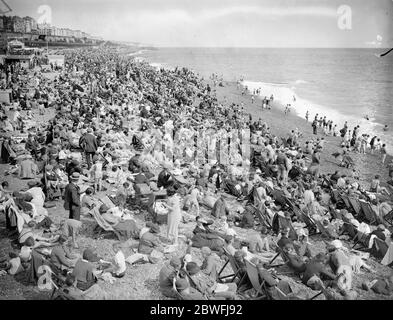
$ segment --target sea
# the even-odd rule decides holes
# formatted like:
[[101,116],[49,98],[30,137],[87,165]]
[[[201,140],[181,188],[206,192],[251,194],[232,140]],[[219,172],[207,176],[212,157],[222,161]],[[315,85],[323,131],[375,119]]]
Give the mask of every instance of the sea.
[[[261,88],[261,97],[273,95],[275,100],[285,104],[291,104],[291,111],[304,118],[308,109],[310,114],[309,119],[313,119],[315,115],[326,116],[328,120],[332,120],[341,129],[347,120],[351,130],[356,125],[360,125],[360,131],[381,138],[382,143],[386,143],[389,154],[393,154],[393,53],[380,58],[378,54],[382,53],[384,49],[354,49],[270,48],[157,48],[153,50],[143,50],[134,55],[139,59],[145,60],[157,68],[165,68],[186,67],[191,69],[207,80],[213,72],[226,81],[233,81],[242,80],[242,85],[247,87],[250,91]],[[388,125],[388,131],[383,131],[384,125]]]

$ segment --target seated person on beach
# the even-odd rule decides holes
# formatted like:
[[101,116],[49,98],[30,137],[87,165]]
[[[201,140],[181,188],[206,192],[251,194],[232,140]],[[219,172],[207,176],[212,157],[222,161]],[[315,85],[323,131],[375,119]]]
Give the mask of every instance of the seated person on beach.
[[306,285],[310,287],[311,289],[316,290],[314,285],[318,280],[326,281],[324,280],[330,281],[335,279],[337,277],[333,273],[328,270],[326,265],[327,259],[326,255],[319,253],[313,258],[307,262],[305,271],[302,278],[302,282]]
[[325,229],[325,231],[329,236],[330,239],[338,239],[339,237],[339,235],[336,230],[334,226],[330,223],[328,219],[323,219],[322,224]]
[[219,199],[217,199],[214,205],[212,210],[211,215],[216,218],[220,218],[222,216],[226,216],[230,214],[230,210],[228,205],[225,199],[225,196],[222,194]]
[[224,298],[228,300],[234,300],[236,297],[237,284],[233,283],[228,283],[222,284],[218,283],[210,277],[201,271],[198,265],[194,262],[188,263],[186,268],[188,273],[189,273],[190,277],[195,285],[195,289],[196,289],[203,294],[217,298]]
[[371,290],[377,294],[382,294],[388,296],[392,295],[393,291],[393,275],[390,275],[388,279],[384,278],[385,279],[376,279],[372,281],[368,281],[363,283],[361,288],[367,291],[371,289]]
[[264,268],[264,262],[259,259],[255,257],[250,260],[250,262],[256,265],[259,275],[266,285],[267,290],[272,300],[285,300],[290,299],[290,295],[292,294],[292,289],[287,281],[278,279],[278,278],[273,276],[269,271]]
[[33,221],[28,222],[30,223],[24,225],[23,228],[19,234],[18,240],[21,245],[22,245],[26,242],[28,238],[32,238],[33,242],[34,242],[33,247],[35,248],[39,247],[50,246],[57,242],[59,238],[59,235],[52,235],[51,234],[49,238],[43,236],[44,232],[44,230],[36,229],[37,224]]
[[183,300],[204,300],[204,297],[201,292],[190,286],[189,281],[185,278],[178,278],[175,283],[176,288],[180,295]]
[[181,261],[178,257],[173,257],[169,262],[165,263],[163,267],[161,269],[159,275],[159,284],[161,293],[165,296],[171,298],[176,298],[176,295],[173,289],[173,279],[175,278],[181,267]]
[[248,206],[247,205],[243,213],[239,227],[249,229],[254,227],[255,221],[252,207]]
[[199,248],[208,247],[212,250],[221,251],[224,244],[223,239],[218,236],[214,231],[210,230],[208,222],[197,216],[196,219],[197,225],[193,231],[193,236],[192,238],[193,246]]
[[247,235],[247,239],[249,251],[252,253],[258,253],[269,252],[270,250],[269,244],[268,231],[266,227],[262,226],[260,229],[260,233],[256,234],[257,233],[254,233]]
[[65,236],[60,236],[58,241],[59,245],[55,246],[52,250],[51,252],[50,259],[52,266],[56,268],[56,269],[55,273],[59,273],[62,269],[72,268],[75,264],[77,257],[71,253],[70,249],[68,247],[68,240]]
[[126,270],[126,263],[124,254],[121,248],[120,243],[114,243],[112,247],[115,254],[112,266],[108,268],[103,270],[105,272],[109,272],[113,275],[112,276],[116,278],[120,278],[124,277]]
[[212,252],[210,248],[206,247],[201,247],[201,252],[203,260],[201,268],[202,272],[203,272],[215,280],[217,279],[218,268],[218,257],[213,253]]
[[154,224],[149,224],[149,230],[143,233],[139,240],[138,253],[131,254],[125,261],[131,264],[131,265],[138,262],[145,262],[143,263],[149,262],[153,264],[157,263],[163,258],[164,247],[158,236],[160,229],[158,225]]
[[78,259],[73,270],[72,275],[76,278],[77,282],[77,288],[83,291],[87,290],[97,282],[96,274],[98,274],[93,264],[95,262],[97,262],[101,259],[93,253],[92,249],[88,248],[84,250],[82,258]]
[[131,238],[138,239],[140,230],[136,224],[135,220],[131,219],[124,220],[120,217],[111,213],[115,208],[110,209],[103,203],[99,209],[99,212],[106,222],[110,224],[119,234],[125,241]]
[[84,215],[88,215],[93,208],[98,205],[99,201],[93,196],[94,190],[94,189],[90,187],[86,189],[85,193],[82,198],[81,203],[81,214]]
[[300,229],[299,233],[298,234],[298,240],[293,242],[294,247],[298,256],[305,260],[312,258],[312,254],[309,242],[308,243],[308,238],[303,229]]
[[283,252],[285,256],[286,265],[291,269],[297,274],[303,274],[306,269],[306,265],[302,258],[298,256],[294,248],[293,244],[289,243],[287,243],[283,248]]

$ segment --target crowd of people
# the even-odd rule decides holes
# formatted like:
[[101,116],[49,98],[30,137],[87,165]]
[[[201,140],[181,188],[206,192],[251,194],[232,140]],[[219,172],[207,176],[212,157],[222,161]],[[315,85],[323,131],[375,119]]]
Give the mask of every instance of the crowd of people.
[[[107,47],[67,50],[64,67],[55,78],[46,77],[38,70],[15,70],[5,82],[12,91],[13,118],[9,117],[10,107],[3,105],[1,159],[8,164],[7,174],[27,182],[28,189],[12,190],[7,180],[2,182],[0,200],[8,234],[14,248],[7,257],[1,257],[1,272],[13,275],[26,272],[33,284],[43,276],[38,267],[47,264],[56,275],[59,297],[74,299],[103,299],[109,296],[99,285],[100,281],[110,281],[127,276],[127,269],[137,264],[163,264],[157,279],[161,293],[168,298],[185,299],[247,299],[259,295],[274,299],[305,299],[289,280],[284,279],[274,261],[280,261],[303,286],[330,299],[356,299],[358,288],[353,288],[352,279],[362,269],[371,270],[363,253],[350,250],[349,241],[366,242],[368,251],[387,266],[393,262],[393,248],[391,244],[392,184],[382,187],[377,176],[368,189],[359,184],[356,176],[348,177],[337,172],[327,175],[320,173],[321,153],[324,149],[324,138],[310,139],[302,146],[302,133],[296,128],[285,137],[276,137],[262,119],[255,121],[237,104],[220,102],[211,86],[186,68],[158,69]],[[79,252],[81,234],[88,219],[95,221],[99,229],[112,232],[119,240],[112,245],[113,261],[102,260],[90,247]],[[392,278],[365,283],[361,289],[391,295],[393,288]],[[51,206],[62,201],[69,217],[56,224],[51,216]],[[321,253],[312,250],[310,240],[316,233],[328,243]],[[371,211],[367,213],[345,203],[344,195],[368,205]],[[219,267],[229,260],[235,275],[227,278]],[[29,75],[36,85],[31,95],[25,92]],[[37,120],[51,112],[54,117],[44,123]],[[256,269],[257,279],[265,288],[256,286],[252,271]],[[223,80],[213,75],[214,87]],[[390,164],[389,181],[393,180],[392,164]],[[192,232],[179,232],[187,226]],[[204,261],[199,265],[197,255]]]

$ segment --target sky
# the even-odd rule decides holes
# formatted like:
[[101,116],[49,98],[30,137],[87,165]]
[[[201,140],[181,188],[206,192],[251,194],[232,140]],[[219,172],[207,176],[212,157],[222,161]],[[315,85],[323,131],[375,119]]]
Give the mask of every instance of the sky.
[[393,47],[393,0],[137,0],[5,0],[13,11],[7,15],[31,16],[38,20],[50,19],[52,25],[77,29],[102,37],[107,40],[138,42],[149,45],[168,47],[366,47],[370,48],[381,47]]

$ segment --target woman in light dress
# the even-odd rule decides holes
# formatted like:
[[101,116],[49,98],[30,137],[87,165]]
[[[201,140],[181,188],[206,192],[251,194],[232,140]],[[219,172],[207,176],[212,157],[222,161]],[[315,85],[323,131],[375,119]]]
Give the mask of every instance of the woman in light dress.
[[180,198],[179,194],[175,192],[168,200],[166,206],[168,209],[168,219],[167,223],[168,227],[167,232],[167,237],[172,243],[173,244],[178,244],[178,232],[179,224],[181,220],[182,216],[180,204]]

